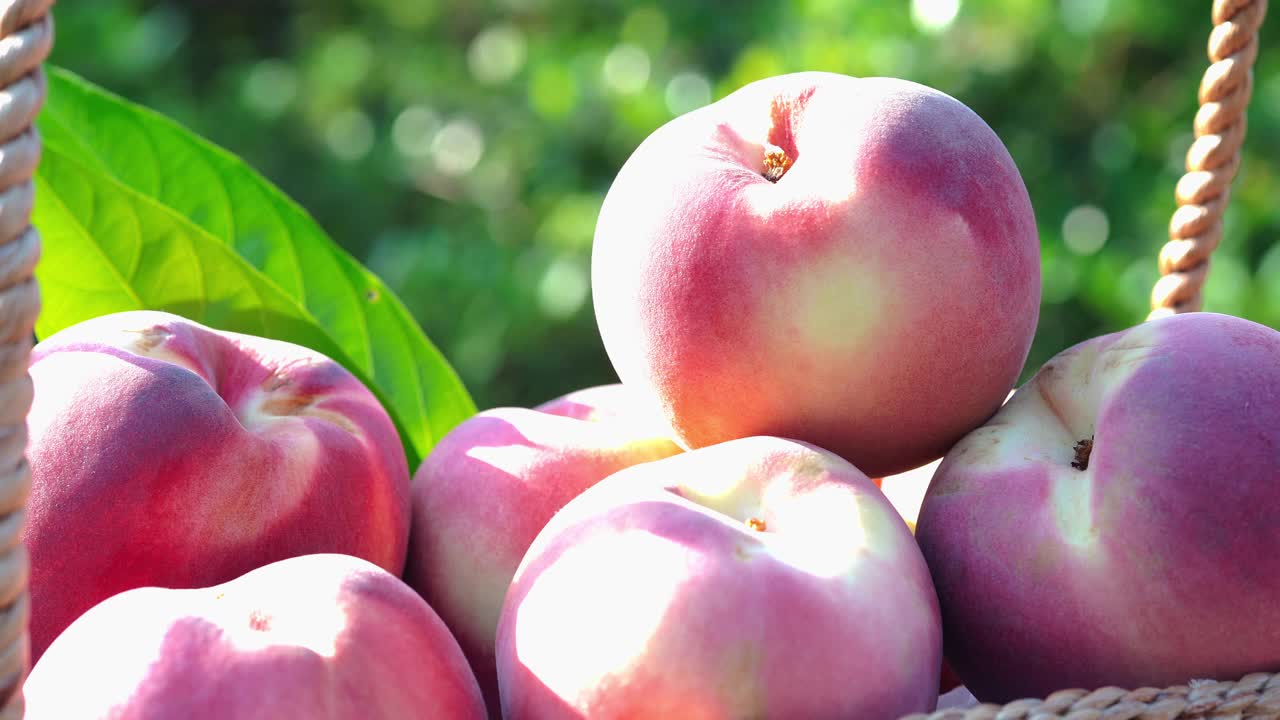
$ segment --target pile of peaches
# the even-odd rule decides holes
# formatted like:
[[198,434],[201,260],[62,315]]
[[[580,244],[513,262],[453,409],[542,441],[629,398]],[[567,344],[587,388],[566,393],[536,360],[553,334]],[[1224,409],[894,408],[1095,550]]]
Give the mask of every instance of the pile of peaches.
[[[44,339],[32,352],[28,455],[34,476],[23,536],[30,556],[31,672],[24,689],[28,718],[459,718],[897,718],[935,708],[944,667],[981,701],[1004,702],[1070,688],[1163,686],[1280,667],[1280,333],[1247,320],[1209,313],[1177,314],[1083,342],[1056,355],[1015,390],[1037,327],[1041,285],[1038,231],[1025,184],[1001,140],[972,110],[946,94],[902,80],[803,73],[762,80],[656,129],[622,167],[599,214],[592,259],[593,303],[603,344],[621,383],[583,389],[534,408],[491,408],[454,427],[411,474],[396,429],[371,392],[329,357],[279,341],[215,330],[170,314],[142,311],[97,317]],[[917,511],[904,515],[886,497],[901,473],[936,464]]]

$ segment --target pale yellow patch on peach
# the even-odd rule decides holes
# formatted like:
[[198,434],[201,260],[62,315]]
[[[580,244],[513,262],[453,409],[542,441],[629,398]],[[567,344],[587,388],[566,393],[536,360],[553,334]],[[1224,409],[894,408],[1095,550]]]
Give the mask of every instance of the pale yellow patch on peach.
[[[337,655],[337,641],[349,623],[347,604],[331,593],[310,599],[305,603],[291,603],[285,612],[274,613],[261,609],[255,601],[259,600],[256,594],[246,593],[243,600],[239,594],[223,595],[219,588],[198,591],[213,596],[209,618],[222,628],[225,641],[238,651],[249,653],[276,646],[291,646],[304,648],[321,657],[331,658]],[[297,564],[292,571],[299,574],[292,579],[298,584],[315,589],[331,584],[332,571],[320,566],[314,568],[315,577],[308,577],[308,564]]]
[[868,547],[865,521],[868,516],[853,495],[844,488],[832,485],[820,487],[795,495],[784,481],[768,484],[762,495],[758,490],[737,493],[729,503],[725,497],[707,502],[710,498],[685,494],[689,499],[737,521],[741,532],[749,533],[752,541],[739,545],[739,557],[746,562],[759,555],[766,555],[808,574],[824,578],[832,578],[849,574]]
[[781,497],[767,499],[774,530],[762,534],[762,550],[777,560],[805,573],[819,578],[832,579],[851,575],[867,552],[872,551],[867,542],[868,537],[884,537],[879,526],[883,519],[870,504],[846,487],[834,483]]
[[582,708],[588,696],[606,677],[623,674],[645,658],[647,648],[664,621],[674,595],[693,573],[690,552],[677,543],[639,529],[591,538],[590,542],[566,546],[555,562],[545,567],[532,584],[516,611],[514,633],[518,658],[554,693]]
[[207,376],[206,369],[194,364],[191,359],[167,349],[167,342],[171,334],[164,326],[180,319],[176,316],[158,311],[135,311],[102,316],[64,329],[57,334],[59,341],[66,342],[82,341],[95,345],[102,345],[124,349],[137,355],[171,363],[189,370],[203,377]]
[[1119,390],[1149,358],[1157,331],[1149,326],[1138,326],[1108,345],[1090,340],[1055,357],[1025,386],[1017,390],[990,422],[963,439],[957,449],[965,449],[967,470],[978,475],[990,469],[1039,466],[1049,474],[1052,519],[1063,541],[1085,559],[1097,544],[1097,529],[1091,509],[1094,489],[1092,466],[1081,469],[1071,466],[1076,457],[1076,444],[1083,440],[1093,440],[1095,454],[1108,440],[1096,435],[1096,422],[1106,403],[1117,396]]
[[[1062,406],[1045,399],[1059,392],[1058,388],[1042,389],[1034,379],[1016,393],[989,423],[963,439],[952,452],[964,452],[966,473],[980,478],[985,471],[999,471],[1021,467],[1030,472],[1046,472],[1051,498],[1045,510],[1067,547],[1078,549],[1080,557],[1088,557],[1088,550],[1094,546],[1097,532],[1090,509],[1093,490],[1092,470],[1073,468],[1076,441],[1092,437],[1093,416],[1059,415]],[[1087,404],[1086,400],[1076,397],[1071,401]]]
[[1051,501],[1055,524],[1061,538],[1069,546],[1080,551],[1086,551],[1095,546],[1098,539],[1098,532],[1091,507],[1094,486],[1090,470],[1064,469],[1058,468],[1053,477]]
[[[267,508],[273,517],[289,515],[315,485],[318,463],[326,454],[318,438],[299,421],[275,423],[250,434],[257,442],[246,437],[244,445],[237,447],[220,447],[206,453],[202,475],[216,485],[216,506],[220,511],[191,515],[190,522],[204,527],[192,530],[190,537],[200,537],[229,549],[251,545],[259,540],[262,531],[259,522]],[[279,454],[270,482],[262,482],[261,478],[244,471],[255,466],[246,463],[246,452]]]
[[187,356],[170,350],[167,345],[167,341],[172,335],[158,326],[140,330],[125,330],[120,347],[139,356],[169,363],[188,370],[209,381],[208,370],[194,362]]
[[236,409],[236,415],[242,426],[251,431],[259,431],[275,423],[297,418],[315,418],[336,426],[351,434],[358,434],[359,430],[346,414],[326,409],[323,404],[327,397],[309,396],[294,392],[287,382],[269,384],[249,392]]
[[761,717],[767,705],[766,683],[761,682],[761,672],[765,662],[765,654],[759,642],[753,638],[744,638],[731,644],[725,654],[725,661],[719,668],[716,696],[724,699],[729,706],[727,715],[731,717]]
[[1125,332],[1122,337],[1108,345],[1097,342],[1087,342],[1061,354],[1046,364],[1024,390],[1020,390],[1008,404],[1010,422],[1024,427],[1045,429],[1061,440],[1058,454],[1069,464],[1074,454],[1074,443],[1094,436],[1096,420],[1103,410],[1103,403],[1115,394],[1116,389],[1124,385],[1147,359],[1154,343],[1153,330],[1150,326],[1139,326]]
[[671,491],[697,505],[717,512],[744,523],[753,518],[763,518],[765,512],[762,484],[770,479],[763,474],[767,471],[753,463],[744,463],[732,457],[727,457],[722,448],[705,448],[698,452],[681,457],[682,470],[677,483],[669,487]]
[[735,440],[736,457],[726,457],[726,446],[706,448],[680,458],[684,467],[679,483],[667,489],[694,506],[737,526],[750,539],[739,546],[739,557],[745,561],[764,554],[815,577],[832,578],[848,574],[868,549],[866,524],[876,522],[881,509],[873,506],[869,497],[832,478],[821,477],[831,469],[824,461],[807,454],[776,453],[772,446],[782,441],[765,437]]
[[[778,277],[767,303],[762,335],[790,346],[803,347],[816,356],[855,356],[858,350],[903,335],[902,329],[948,311],[948,307],[930,307],[929,298],[942,289],[921,284],[933,279],[950,287],[970,285],[969,275],[979,266],[968,253],[970,228],[959,214],[934,211],[926,218],[902,219],[904,198],[859,190],[845,168],[830,164],[831,178],[823,178],[825,163],[815,169],[799,160],[780,184],[790,181],[796,184],[786,190],[787,196],[766,197],[768,188],[751,187],[755,195],[771,202],[758,202],[755,211],[765,217],[801,203],[826,205],[797,210],[813,218],[825,217],[826,227],[818,223],[813,230],[838,239],[826,244],[826,251],[801,264],[770,270]],[[923,229],[941,239],[930,245],[928,258],[904,257],[916,244]],[[846,369],[851,373],[873,371],[873,367]]]
[[[796,158],[786,172],[776,183],[770,182],[761,174],[761,181],[744,185],[741,190],[741,199],[748,212],[757,219],[766,220],[778,213],[791,210],[799,205],[814,206],[822,204],[838,208],[856,199],[858,187],[855,176],[848,170],[853,161],[849,159],[845,162],[834,161],[830,158],[812,158],[801,156]],[[768,152],[768,145],[751,143],[744,147],[741,159],[748,167],[764,169],[764,160]]]
[[777,284],[778,290],[764,303],[765,313],[761,335],[787,347],[803,347],[815,355],[842,355],[860,347],[876,336],[885,318],[887,299],[897,292],[885,271],[842,254],[815,261],[784,275]]

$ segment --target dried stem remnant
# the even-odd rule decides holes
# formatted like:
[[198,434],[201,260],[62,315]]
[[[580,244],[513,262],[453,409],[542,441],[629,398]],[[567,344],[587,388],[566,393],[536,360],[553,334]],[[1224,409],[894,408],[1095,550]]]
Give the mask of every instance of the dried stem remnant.
[[1075,456],[1071,464],[1074,469],[1083,470],[1087,469],[1093,445],[1093,437],[1078,441],[1074,447]]
[[764,147],[765,151],[763,176],[773,183],[778,182],[791,166],[793,161],[782,148],[767,142]]

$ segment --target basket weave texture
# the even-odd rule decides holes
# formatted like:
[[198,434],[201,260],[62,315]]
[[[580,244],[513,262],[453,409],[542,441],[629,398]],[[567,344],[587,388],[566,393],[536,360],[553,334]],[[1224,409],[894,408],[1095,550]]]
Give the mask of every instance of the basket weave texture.
[[20,540],[32,474],[25,458],[27,437],[26,420],[32,401],[32,385],[27,371],[40,299],[33,273],[40,253],[40,238],[30,222],[34,193],[32,178],[40,156],[40,141],[32,125],[47,95],[42,65],[53,43],[52,21],[49,12],[53,0],[0,0],[0,705],[0,719],[21,718],[23,713],[21,687],[29,661],[26,625],[29,612],[27,589],[28,559]]
[[941,710],[931,714],[910,715],[902,720],[1045,720],[1062,718],[1074,720],[1275,720],[1280,717],[1280,674],[1256,673],[1235,681],[1195,680],[1188,684],[1161,689],[1141,688],[1135,690],[1107,687],[1090,692],[1083,690],[1065,690],[1057,692],[1044,699],[1023,699],[1005,705],[983,704],[969,708]]

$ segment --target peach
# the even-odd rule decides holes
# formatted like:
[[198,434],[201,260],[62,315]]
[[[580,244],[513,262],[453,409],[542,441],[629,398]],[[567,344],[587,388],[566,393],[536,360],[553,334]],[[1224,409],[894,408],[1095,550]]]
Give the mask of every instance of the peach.
[[670,433],[670,428],[666,425],[659,408],[652,398],[620,383],[614,383],[589,387],[573,391],[536,406],[532,409],[542,412],[586,421],[621,421],[648,428],[640,432],[657,435]]
[[438,616],[403,581],[369,562],[341,554],[316,554],[277,561],[221,585],[198,589],[136,588],[108,598],[81,616],[50,646],[24,685],[28,720],[183,718],[187,720],[220,719],[398,720],[404,718],[442,718],[476,720],[486,717],[479,689],[456,642]]
[[297,345],[213,329],[171,314],[138,310],[91,319],[50,336],[34,348],[30,370],[34,390],[28,452],[33,477],[24,540],[30,554],[31,639],[34,658],[79,614],[120,591],[146,586],[202,587],[230,580],[268,562],[308,553],[338,552],[362,557],[397,575],[402,571],[408,542],[409,474],[402,444],[383,406],[351,373],[327,357]]
[[658,128],[632,153],[610,187],[598,219],[592,254],[593,303],[605,349],[623,383],[657,398],[679,442],[690,449],[750,435],[775,435],[807,441],[837,453],[875,478],[930,462],[993,414],[1020,374],[1037,324],[1040,293],[1039,241],[1031,203],[1015,164],[996,134],[970,108],[941,92],[903,80],[802,72],[761,80]]
[[633,718],[844,717],[875,720],[931,710],[937,697],[942,636],[937,602],[925,564],[904,521],[865,475],[840,457],[805,443],[761,436],[731,441],[622,470],[579,495],[546,525],[524,557],[504,602],[497,633],[497,661],[503,718],[510,720],[569,718]]
[[412,527],[405,579],[438,611],[460,642],[494,710],[497,686],[493,654],[495,633],[502,601],[521,558],[543,525],[573,497],[618,470],[682,452],[667,435],[668,430],[644,413],[643,401],[616,385],[578,391],[544,404],[547,411],[511,407],[486,410],[465,421],[441,439],[415,474],[412,487]]
[[[910,527],[914,531],[923,497],[943,458],[938,458],[928,464],[886,477],[872,479],[882,490]],[[1001,404],[1013,396],[1014,391],[1010,391]],[[947,668],[944,668],[944,678],[948,676]]]
[[1168,686],[1199,678],[1234,679],[1252,671],[1280,671],[1280,603],[1280,377],[1280,332],[1246,320],[1209,312],[1168,317],[1082,342],[1050,359],[987,424],[969,434],[946,455],[922,502],[916,535],[937,584],[945,630],[946,657],[975,696],[984,701],[1002,702],[1068,688]]

